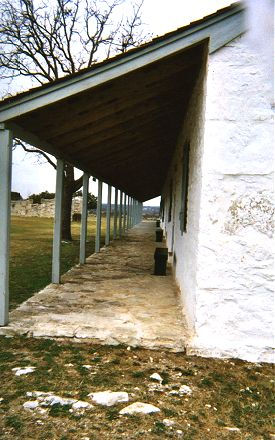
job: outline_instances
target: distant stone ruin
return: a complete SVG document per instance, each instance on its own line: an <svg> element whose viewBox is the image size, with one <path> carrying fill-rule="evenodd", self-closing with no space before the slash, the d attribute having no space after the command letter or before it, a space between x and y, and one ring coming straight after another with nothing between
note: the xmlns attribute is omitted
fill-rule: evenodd
<svg viewBox="0 0 275 440"><path fill-rule="evenodd" d="M44 217L53 218L55 210L55 199L41 199L41 204L33 203L32 199L25 200L19 200L11 202L11 215L16 216L39 217ZM81 213L82 209L82 197L77 197L73 199L72 206L72 215L76 213Z"/></svg>

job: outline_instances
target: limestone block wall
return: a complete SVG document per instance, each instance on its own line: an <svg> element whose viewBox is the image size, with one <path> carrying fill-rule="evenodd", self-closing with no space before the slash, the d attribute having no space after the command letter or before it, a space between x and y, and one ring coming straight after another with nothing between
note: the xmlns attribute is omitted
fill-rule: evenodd
<svg viewBox="0 0 275 440"><path fill-rule="evenodd" d="M201 180L201 163L203 148L204 110L206 65L208 48L206 46L205 51L205 58L202 62L201 71L197 79L188 108L186 117L178 141L173 160L172 160L163 190L162 197L164 201L165 211L163 226L165 233L169 252L173 253L171 258L175 277L181 291L182 310L188 322L190 334L193 334L195 330L196 310L196 280L198 249L200 204ZM183 148L186 142L190 142L189 191L189 200L187 216L187 232L182 234L180 228L180 220L179 216L181 208L182 186L182 174ZM168 220L170 200L170 187L171 183L173 188L171 221Z"/></svg>
<svg viewBox="0 0 275 440"><path fill-rule="evenodd" d="M54 217L55 207L55 199L42 199L40 204L36 204L32 203L32 200L27 200L11 201L11 215L17 216L38 217L46 217L50 218ZM72 208L72 213L81 213L82 209L82 197L77 197L73 199Z"/></svg>
<svg viewBox="0 0 275 440"><path fill-rule="evenodd" d="M180 287L182 301L191 332L188 352L207 356L236 357L253 361L272 361L273 329L273 242L272 237L274 213L273 198L273 124L271 102L271 84L266 75L265 65L245 36L234 41L210 56L207 72L205 119L203 121L203 83L200 79L194 92L186 121L162 194L167 201L165 205L165 228L169 250L173 252L173 263L175 275ZM181 147L187 137L190 141L190 155L187 232L181 235L179 225L182 165ZM169 181L173 180L173 199L172 220L168 222Z"/></svg>
<svg viewBox="0 0 275 440"><path fill-rule="evenodd" d="M265 62L248 42L247 36L234 41L210 56L207 84L204 145L202 165L202 178L199 245L197 268L196 310L195 337L191 344L193 351L201 354L223 356L234 356L253 361L272 361L273 330L272 326L273 314L273 243L272 236L274 216L273 193L273 119L271 103L271 83L266 75Z"/></svg>

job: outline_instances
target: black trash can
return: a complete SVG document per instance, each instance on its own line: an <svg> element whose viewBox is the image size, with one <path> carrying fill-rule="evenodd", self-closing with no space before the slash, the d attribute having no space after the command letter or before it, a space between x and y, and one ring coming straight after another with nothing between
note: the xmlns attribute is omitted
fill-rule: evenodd
<svg viewBox="0 0 275 440"><path fill-rule="evenodd" d="M168 257L168 248L157 248L155 249L154 260L155 260L154 275L166 276L166 269Z"/></svg>
<svg viewBox="0 0 275 440"><path fill-rule="evenodd" d="M163 230L161 228L157 228L156 231L156 242L162 242L163 238Z"/></svg>
<svg viewBox="0 0 275 440"><path fill-rule="evenodd" d="M160 220L156 220L156 227L159 228L160 226Z"/></svg>

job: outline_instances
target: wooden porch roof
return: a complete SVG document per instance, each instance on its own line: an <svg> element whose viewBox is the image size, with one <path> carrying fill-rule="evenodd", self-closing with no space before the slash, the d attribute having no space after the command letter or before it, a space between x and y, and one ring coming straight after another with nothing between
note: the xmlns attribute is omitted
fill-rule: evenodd
<svg viewBox="0 0 275 440"><path fill-rule="evenodd" d="M71 76L4 101L0 105L0 122L13 130L14 136L41 148L57 157L62 158L91 175L120 189L140 201L145 201L160 194L176 144L177 138L185 116L190 96L208 47L210 53L222 46L243 32L243 7L238 4L222 10L206 18L151 42L139 48Z"/></svg>

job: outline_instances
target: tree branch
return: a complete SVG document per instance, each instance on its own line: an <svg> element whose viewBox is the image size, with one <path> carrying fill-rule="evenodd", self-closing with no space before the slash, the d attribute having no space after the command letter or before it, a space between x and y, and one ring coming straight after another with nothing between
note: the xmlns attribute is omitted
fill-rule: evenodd
<svg viewBox="0 0 275 440"><path fill-rule="evenodd" d="M24 150L26 152L32 153L40 155L45 158L48 163L53 167L56 169L56 165L44 151L36 148L28 148L24 142L17 138L14 141L14 145L17 146L21 146Z"/></svg>

